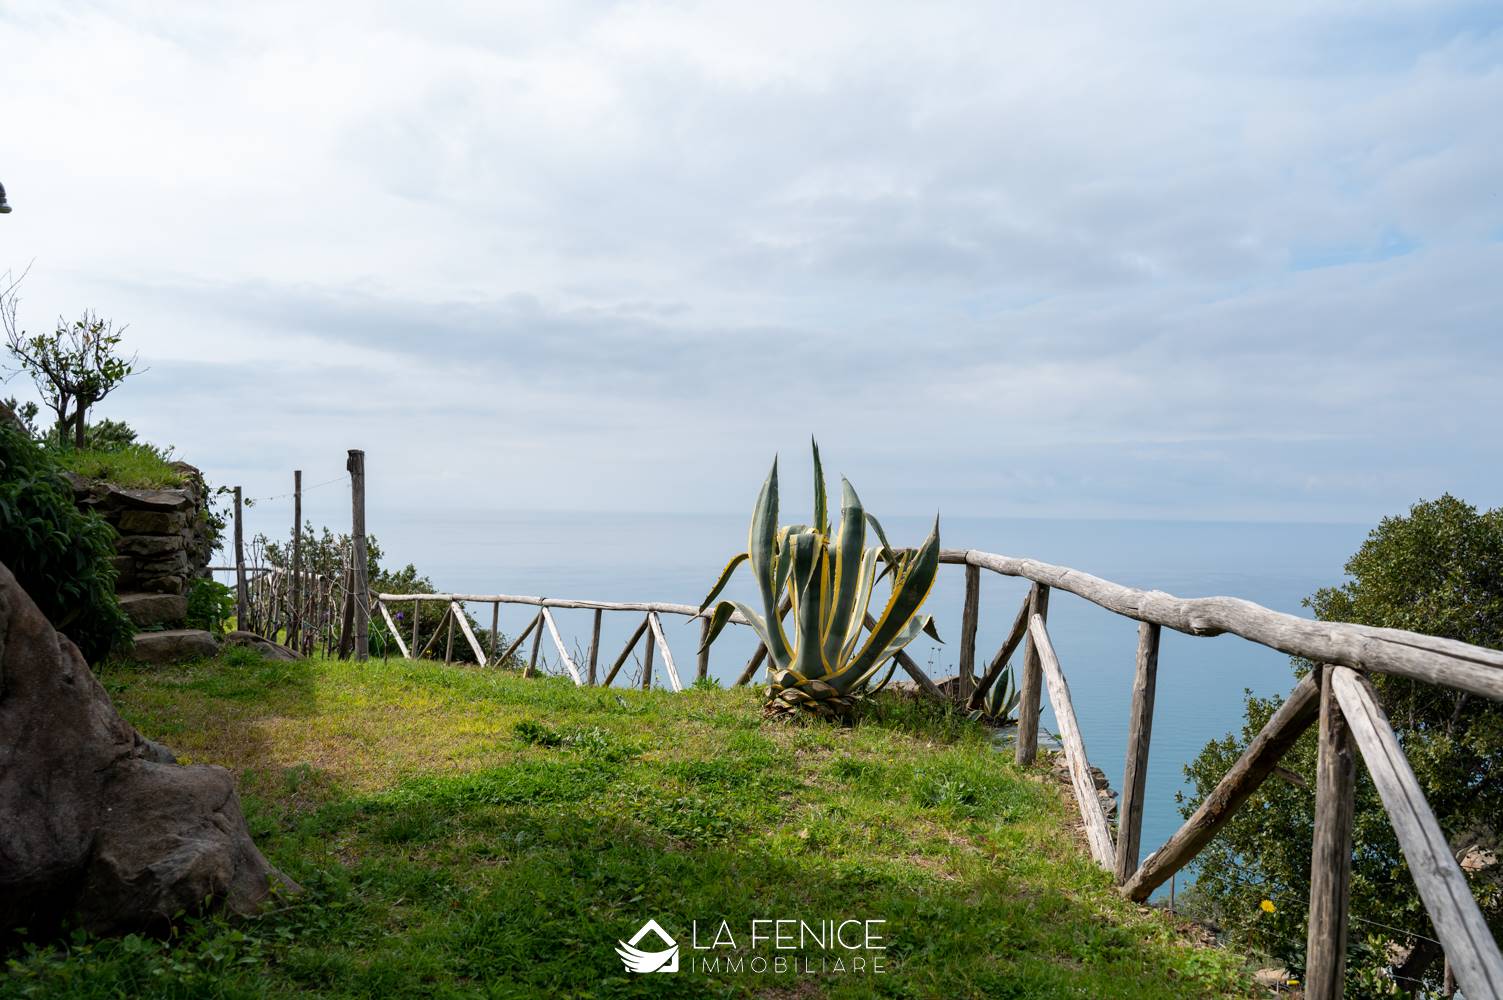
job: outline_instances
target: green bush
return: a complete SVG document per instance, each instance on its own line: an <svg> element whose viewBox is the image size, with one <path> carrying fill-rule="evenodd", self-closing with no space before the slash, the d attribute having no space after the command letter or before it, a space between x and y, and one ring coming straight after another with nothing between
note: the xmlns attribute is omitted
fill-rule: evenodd
<svg viewBox="0 0 1503 1000"><path fill-rule="evenodd" d="M0 422L0 557L51 623L78 646L91 663L128 641L134 630L115 597L114 531L97 514L81 512L74 504L72 493L55 462L39 444L7 422Z"/></svg>
<svg viewBox="0 0 1503 1000"><path fill-rule="evenodd" d="M225 622L234 614L236 605L234 593L228 586L206 578L192 580L187 593L187 606L186 623L189 628L204 630L223 635Z"/></svg>

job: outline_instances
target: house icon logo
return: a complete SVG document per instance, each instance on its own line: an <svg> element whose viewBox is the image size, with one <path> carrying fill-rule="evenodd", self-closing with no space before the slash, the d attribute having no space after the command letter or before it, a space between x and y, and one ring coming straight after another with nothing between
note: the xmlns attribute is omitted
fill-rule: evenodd
<svg viewBox="0 0 1503 1000"><path fill-rule="evenodd" d="M618 941L617 953L621 958L627 971L635 973L677 972L679 967L679 946L654 919L649 919L627 942ZM653 934L667 947L660 951L646 951L636 947L649 933Z"/></svg>

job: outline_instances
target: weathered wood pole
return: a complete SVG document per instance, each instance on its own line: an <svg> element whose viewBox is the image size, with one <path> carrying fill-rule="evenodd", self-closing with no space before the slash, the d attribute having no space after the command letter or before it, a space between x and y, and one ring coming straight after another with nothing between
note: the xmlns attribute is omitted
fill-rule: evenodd
<svg viewBox="0 0 1503 1000"><path fill-rule="evenodd" d="M1315 719L1318 711L1319 686L1307 676L1294 689L1194 813L1165 844L1147 858L1121 889L1122 893L1135 902L1141 902L1194 858L1268 776L1283 756Z"/></svg>
<svg viewBox="0 0 1503 1000"><path fill-rule="evenodd" d="M1149 757L1156 684L1156 674L1161 627L1147 622L1140 622L1135 677L1132 691L1125 773L1123 779L1115 862L1115 874L1118 885L1124 884L1138 867L1144 806L1144 796Z"/></svg>
<svg viewBox="0 0 1503 1000"><path fill-rule="evenodd" d="M492 642L488 658L488 662L494 660L498 651L500 634L499 631L499 610L501 602L497 601L493 603L493 613L491 635ZM481 663L482 666L487 664Z"/></svg>
<svg viewBox="0 0 1503 1000"><path fill-rule="evenodd" d="M1031 765L1036 759L1038 743L1038 721L1041 702L1042 668L1038 651L1030 630L1025 648L1024 669L1019 688L1018 726L1016 738L1015 758L1018 765ZM1049 591L1047 586L1035 583L1030 593L1029 604L1029 619L1036 615L1047 622Z"/></svg>
<svg viewBox="0 0 1503 1000"><path fill-rule="evenodd" d="M1343 996L1347 940L1356 772L1351 738L1332 686L1333 667L1320 667L1321 683L1316 797L1309 910L1308 915L1305 990L1306 1000L1339 1000Z"/></svg>
<svg viewBox="0 0 1503 1000"><path fill-rule="evenodd" d="M1357 746L1385 808L1420 895L1462 991L1467 997L1503 997L1503 956L1480 909L1368 679L1347 667L1332 667L1332 685L1353 742Z"/></svg>
<svg viewBox="0 0 1503 1000"><path fill-rule="evenodd" d="M537 663L539 656L544 628L543 623L543 613L546 608L540 608L535 621L535 629L528 667L524 671L524 677L533 677L537 672Z"/></svg>
<svg viewBox="0 0 1503 1000"><path fill-rule="evenodd" d="M445 665L452 664L453 647L455 627L455 614L451 606L448 616L448 623L446 635L445 656Z"/></svg>
<svg viewBox="0 0 1503 1000"><path fill-rule="evenodd" d="M649 626L646 634L641 687L643 691L650 690L652 682L653 659L655 643L653 631ZM646 623L651 626L651 612Z"/></svg>
<svg viewBox="0 0 1503 1000"><path fill-rule="evenodd" d="M968 710L974 711L982 708L987 694L1006 668L1010 658L1027 633L1028 617L1031 593L1024 598L1008 636L991 662L984 675L980 678L967 703Z"/></svg>
<svg viewBox="0 0 1503 1000"><path fill-rule="evenodd" d="M353 650L354 624L354 608L353 557L347 560L344 570L344 598L342 610L341 628L338 647L338 659L348 659Z"/></svg>
<svg viewBox="0 0 1503 1000"><path fill-rule="evenodd" d="M1059 663L1041 616L1035 615L1030 618L1030 636L1039 652L1042 669L1058 724L1062 746L1092 856L1103 869L1111 870L1115 859L1115 849L1103 807L1097 795L1086 750L1076 717L1068 684Z"/></svg>
<svg viewBox="0 0 1503 1000"><path fill-rule="evenodd" d="M352 546L354 618L354 653L356 661L366 661L369 655L369 598L365 508L365 470L363 449L349 449L347 467L350 474L352 495Z"/></svg>
<svg viewBox="0 0 1503 1000"><path fill-rule="evenodd" d="M515 652L535 629L541 628L541 610L538 615L534 617L526 627L497 658L497 665L503 664L510 659Z"/></svg>
<svg viewBox="0 0 1503 1000"><path fill-rule="evenodd" d="M707 642L709 636L710 618L701 618L700 641L697 657L696 680L701 681L707 679L709 664L709 650Z"/></svg>
<svg viewBox="0 0 1503 1000"><path fill-rule="evenodd" d="M249 598L245 571L242 506L242 487L236 486L234 490L234 534L236 586L236 628L244 630L249 628Z"/></svg>
<svg viewBox="0 0 1503 1000"><path fill-rule="evenodd" d="M301 537L301 503L302 475L301 470L294 470L294 512L291 560L292 574L290 603L291 614L288 626L288 645L296 650L299 646L299 637L301 633L302 613Z"/></svg>
<svg viewBox="0 0 1503 1000"><path fill-rule="evenodd" d="M597 667L603 610L596 608L593 615L592 635L588 657L588 684L594 686L597 682Z"/></svg>
<svg viewBox="0 0 1503 1000"><path fill-rule="evenodd" d="M642 635L649 630L649 621L645 616L641 623L628 640L621 653L610 668L602 682L602 686L609 686L612 682L631 654Z"/></svg>
<svg viewBox="0 0 1503 1000"><path fill-rule="evenodd" d="M421 648L418 643L419 637L421 602L415 599L412 632L412 640L411 647L413 660L419 658Z"/></svg>
<svg viewBox="0 0 1503 1000"><path fill-rule="evenodd" d="M975 656L979 614L980 586L980 566L965 565L965 590L959 656L957 701L965 704L976 687L975 666Z"/></svg>

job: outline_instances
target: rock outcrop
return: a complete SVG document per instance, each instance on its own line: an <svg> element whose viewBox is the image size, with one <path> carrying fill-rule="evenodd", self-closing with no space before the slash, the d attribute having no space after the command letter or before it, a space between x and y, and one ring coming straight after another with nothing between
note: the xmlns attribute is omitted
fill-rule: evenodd
<svg viewBox="0 0 1503 1000"><path fill-rule="evenodd" d="M53 629L7 568L0 564L0 937L23 925L34 938L65 920L99 933L164 926L176 913L220 909L243 914L257 909L275 885L294 891L296 887L267 863L250 839L230 773L219 766L177 766L169 751L144 739L118 714L76 647Z"/></svg>

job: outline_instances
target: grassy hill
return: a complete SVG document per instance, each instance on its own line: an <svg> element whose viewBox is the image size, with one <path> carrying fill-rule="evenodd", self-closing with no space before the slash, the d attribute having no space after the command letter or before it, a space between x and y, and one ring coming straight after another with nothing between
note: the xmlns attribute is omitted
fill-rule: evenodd
<svg viewBox="0 0 1503 1000"><path fill-rule="evenodd" d="M126 718L191 761L234 769L252 830L265 854L307 890L248 921L189 920L172 941L133 937L27 948L0 978L0 995L51 997L557 997L1227 997L1254 995L1239 956L1192 944L1166 915L1123 902L1077 846L1059 790L1040 775L1021 773L979 727L933 708L893 701L851 729L763 724L754 692L701 689L681 694L576 688L567 681L398 661L269 663L239 652L216 661L167 670L109 669L103 679ZM753 972L749 958L775 955L772 940L751 949L747 929L756 920L873 921L883 950L795 949L796 970ZM678 973L628 974L614 950L653 917L680 943ZM726 921L737 948L696 950L689 933L696 919L700 946Z"/></svg>

